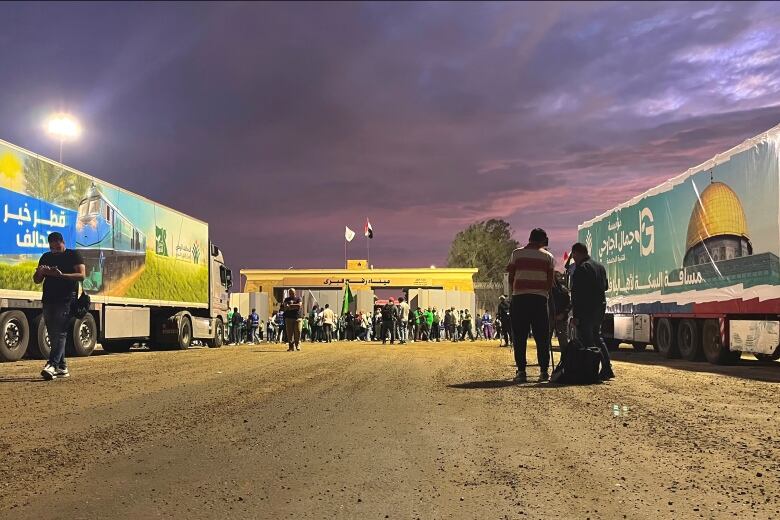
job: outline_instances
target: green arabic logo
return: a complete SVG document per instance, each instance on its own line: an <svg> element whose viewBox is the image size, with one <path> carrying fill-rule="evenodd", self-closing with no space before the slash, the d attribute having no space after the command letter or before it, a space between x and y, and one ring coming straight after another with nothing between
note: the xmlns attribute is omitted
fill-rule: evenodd
<svg viewBox="0 0 780 520"><path fill-rule="evenodd" d="M162 256L169 256L167 246L167 231L163 228L155 227L156 237L156 254Z"/></svg>

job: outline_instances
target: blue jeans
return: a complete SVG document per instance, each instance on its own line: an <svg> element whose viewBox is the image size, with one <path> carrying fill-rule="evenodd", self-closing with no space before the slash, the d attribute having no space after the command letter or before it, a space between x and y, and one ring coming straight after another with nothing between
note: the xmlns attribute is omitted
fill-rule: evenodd
<svg viewBox="0 0 780 520"><path fill-rule="evenodd" d="M54 366L60 368L66 368L65 353L65 349L68 331L68 326L71 316L71 306L74 298L70 298L66 300L55 302L48 302L43 304L43 318L47 331L51 348L49 359L49 363Z"/></svg>
<svg viewBox="0 0 780 520"><path fill-rule="evenodd" d="M400 325L397 330L397 335L400 342L405 342L407 341L408 333L406 325L406 321L402 321Z"/></svg>

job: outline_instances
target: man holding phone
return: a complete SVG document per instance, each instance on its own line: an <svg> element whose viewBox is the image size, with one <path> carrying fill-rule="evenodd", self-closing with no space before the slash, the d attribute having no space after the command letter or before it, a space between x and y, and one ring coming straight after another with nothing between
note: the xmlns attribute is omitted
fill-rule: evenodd
<svg viewBox="0 0 780 520"><path fill-rule="evenodd" d="M67 335L67 326L71 317L72 307L77 295L79 284L85 277L85 267L83 258L78 251L67 249L62 234L58 232L51 232L48 237L50 251L42 255L32 280L37 284L43 283L43 318L47 329L51 350L49 359L41 373L42 377L47 380L70 377L65 358L65 347Z"/></svg>

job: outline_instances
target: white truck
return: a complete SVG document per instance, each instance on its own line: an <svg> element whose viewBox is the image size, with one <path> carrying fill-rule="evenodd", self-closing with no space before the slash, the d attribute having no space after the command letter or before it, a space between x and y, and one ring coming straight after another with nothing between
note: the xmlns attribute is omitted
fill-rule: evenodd
<svg viewBox="0 0 780 520"><path fill-rule="evenodd" d="M736 362L744 351L752 353L760 360L777 360L780 356L780 125L691 169L579 226L579 241L587 245L592 257L605 265L609 277L608 311L603 328L606 343L615 349L622 341L642 350L650 343L664 356L697 360L705 358L715 364Z"/></svg>
<svg viewBox="0 0 780 520"><path fill-rule="evenodd" d="M135 342L145 342L152 348L168 347L187 349L195 338L213 347L220 347L224 341L232 273L226 266L220 249L209 241L208 224L123 189L0 140L0 292L0 361L14 361L26 356L47 358L50 350L45 324L42 319L41 286L33 283L32 276L41 254L48 250L47 235L57 230L65 237L66 247L78 250L85 260L86 278L81 287L91 298L90 312L82 319L73 319L69 326L67 349L69 356L89 356L99 341L105 351L116 352L127 351Z"/></svg>

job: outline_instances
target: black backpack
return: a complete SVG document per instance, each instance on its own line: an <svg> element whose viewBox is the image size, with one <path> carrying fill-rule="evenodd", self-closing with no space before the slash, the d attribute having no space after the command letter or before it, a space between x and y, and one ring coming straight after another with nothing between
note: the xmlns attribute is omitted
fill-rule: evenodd
<svg viewBox="0 0 780 520"><path fill-rule="evenodd" d="M586 347L576 338L569 341L564 357L551 375L550 381L554 383L565 384L594 384L600 381L600 369L602 362L602 354L597 346Z"/></svg>
<svg viewBox="0 0 780 520"><path fill-rule="evenodd" d="M393 307L388 304L384 306L383 305L381 312L382 317L383 321L391 321L393 317Z"/></svg>

